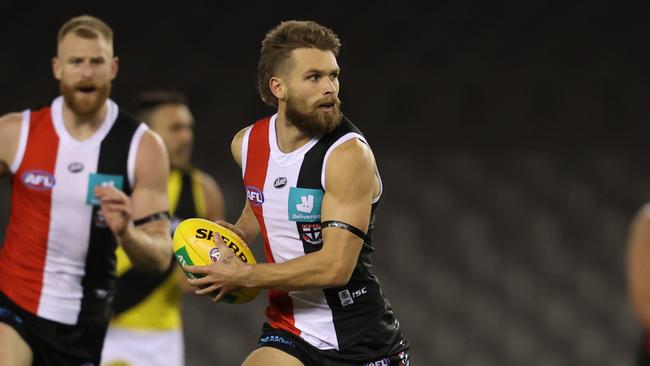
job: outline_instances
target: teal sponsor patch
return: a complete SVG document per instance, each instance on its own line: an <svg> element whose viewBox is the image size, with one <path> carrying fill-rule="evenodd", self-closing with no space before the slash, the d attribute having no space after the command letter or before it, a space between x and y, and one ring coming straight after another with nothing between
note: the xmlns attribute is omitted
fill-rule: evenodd
<svg viewBox="0 0 650 366"><path fill-rule="evenodd" d="M323 195L323 191L319 189L312 189L291 187L289 192L288 209L289 220L296 222L319 222L321 218L321 207Z"/></svg>
<svg viewBox="0 0 650 366"><path fill-rule="evenodd" d="M94 173L89 175L89 180L86 204L96 206L100 206L100 201L94 194L94 188L97 186L111 186L121 191L123 187L123 178L121 175L117 175L101 174Z"/></svg>

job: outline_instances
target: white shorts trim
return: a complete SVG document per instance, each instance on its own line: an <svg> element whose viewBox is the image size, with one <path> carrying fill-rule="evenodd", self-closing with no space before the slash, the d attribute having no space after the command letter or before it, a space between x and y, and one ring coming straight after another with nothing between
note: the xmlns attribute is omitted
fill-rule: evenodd
<svg viewBox="0 0 650 366"><path fill-rule="evenodd" d="M107 366L119 361L134 366L184 366L184 352L183 335L181 330L162 331L150 330L134 330L125 328L113 327L109 327L105 340L102 353L101 366Z"/></svg>

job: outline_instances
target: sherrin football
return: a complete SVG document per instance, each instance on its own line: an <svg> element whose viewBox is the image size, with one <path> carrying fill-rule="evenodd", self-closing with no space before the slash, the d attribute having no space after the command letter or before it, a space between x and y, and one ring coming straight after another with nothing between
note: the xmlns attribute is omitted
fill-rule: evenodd
<svg viewBox="0 0 650 366"><path fill-rule="evenodd" d="M208 220L196 218L183 220L174 231L173 240L173 248L177 261L182 268L182 264L193 265L207 265L218 261L221 255L213 240L215 233L221 235L227 247L231 249L237 257L246 263L254 264L256 261L252 253L244 241L236 234L232 231L222 226ZM251 288L244 288L239 290L230 292L224 295L222 301L228 303L239 304L247 302L255 298L259 292L259 289ZM197 275L184 271L186 276L193 279L202 277L204 275ZM219 291L211 293L215 297Z"/></svg>

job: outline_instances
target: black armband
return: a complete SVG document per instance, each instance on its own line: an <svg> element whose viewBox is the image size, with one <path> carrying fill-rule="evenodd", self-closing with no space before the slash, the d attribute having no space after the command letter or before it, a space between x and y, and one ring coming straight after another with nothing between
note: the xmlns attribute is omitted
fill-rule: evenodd
<svg viewBox="0 0 650 366"><path fill-rule="evenodd" d="M329 220L321 223L321 230L328 227L332 227L342 229L350 232L362 239L365 243L367 240L367 235L361 230L353 226L343 222L335 220Z"/></svg>
<svg viewBox="0 0 650 366"><path fill-rule="evenodd" d="M150 215L133 221L133 222L135 226L139 226L153 221L166 219L170 219L170 215L168 211L164 211L156 213Z"/></svg>

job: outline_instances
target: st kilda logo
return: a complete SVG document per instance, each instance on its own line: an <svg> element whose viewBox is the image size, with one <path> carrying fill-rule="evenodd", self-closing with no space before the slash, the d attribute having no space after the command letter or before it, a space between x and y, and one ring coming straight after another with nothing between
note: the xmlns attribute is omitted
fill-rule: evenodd
<svg viewBox="0 0 650 366"><path fill-rule="evenodd" d="M300 223L299 227L302 240L307 243L316 245L322 244L323 238L322 240L321 223Z"/></svg>

